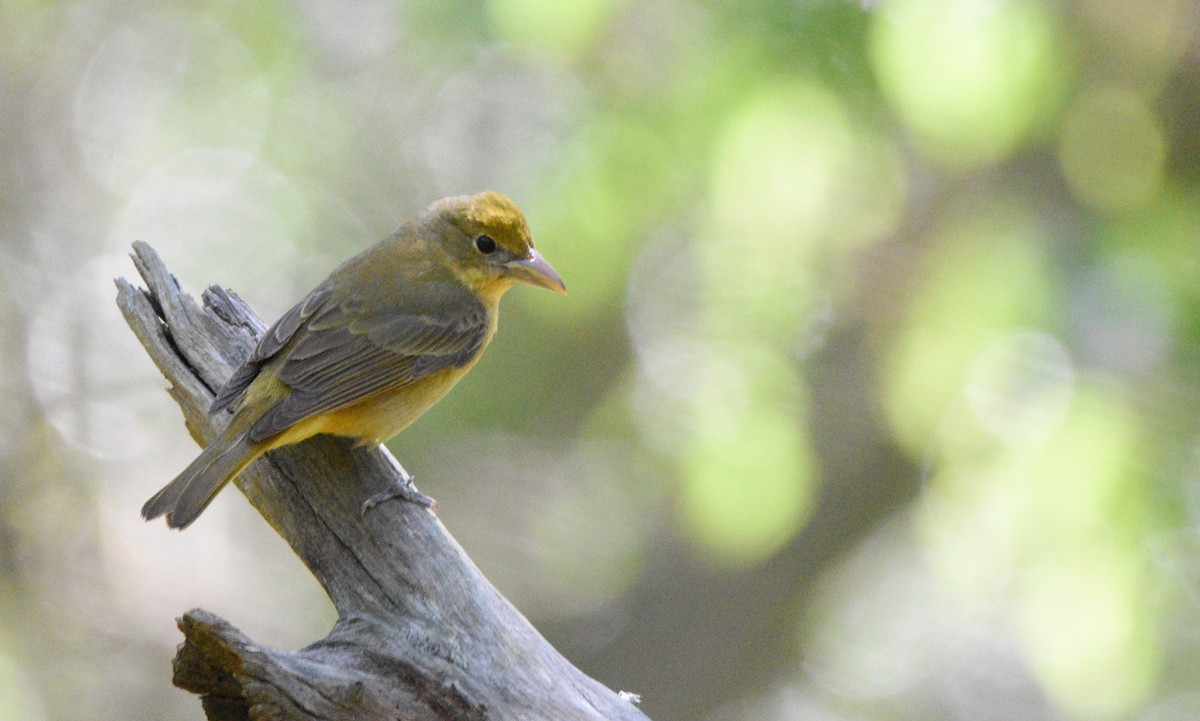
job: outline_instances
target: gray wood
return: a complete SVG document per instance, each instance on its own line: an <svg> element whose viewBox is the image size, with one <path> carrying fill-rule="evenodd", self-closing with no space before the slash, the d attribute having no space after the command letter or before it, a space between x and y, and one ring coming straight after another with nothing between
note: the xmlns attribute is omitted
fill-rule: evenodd
<svg viewBox="0 0 1200 721"><path fill-rule="evenodd" d="M500 720L647 720L631 701L577 670L488 582L432 512L412 503L391 500L362 513L363 500L401 483L407 474L385 448L355 449L342 440L323 436L267 454L234 482L324 586L339 616L329 636L297 651L279 651L256 644L228 622L202 609L191 610L178 621L185 638L174 661L174 684L200 695L209 720L279 719ZM150 245L138 241L132 257L148 288L144 289L118 278L118 303L128 323L171 384L170 393L182 409L189 432L202 444L213 438L228 415L206 416L215 391L249 353L265 325L236 294L213 286L204 292L202 306L184 292Z"/></svg>

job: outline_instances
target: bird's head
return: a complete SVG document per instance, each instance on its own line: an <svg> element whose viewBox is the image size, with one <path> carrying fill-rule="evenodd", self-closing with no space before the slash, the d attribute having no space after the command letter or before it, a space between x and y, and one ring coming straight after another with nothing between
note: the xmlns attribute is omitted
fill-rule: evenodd
<svg viewBox="0 0 1200 721"><path fill-rule="evenodd" d="M565 294L565 285L557 273L534 247L532 237L522 212L508 197L493 191L487 191L476 195L447 198L436 202L427 211L438 229L437 238L456 274L481 295L496 298L518 281Z"/></svg>

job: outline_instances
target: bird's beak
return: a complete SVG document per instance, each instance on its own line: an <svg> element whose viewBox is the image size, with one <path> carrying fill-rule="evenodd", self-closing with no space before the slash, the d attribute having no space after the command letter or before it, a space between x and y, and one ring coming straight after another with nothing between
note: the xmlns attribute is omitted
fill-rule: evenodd
<svg viewBox="0 0 1200 721"><path fill-rule="evenodd" d="M504 263L511 277L519 281L561 293L566 293L565 285L560 277L550 264L535 249L531 249L525 257Z"/></svg>

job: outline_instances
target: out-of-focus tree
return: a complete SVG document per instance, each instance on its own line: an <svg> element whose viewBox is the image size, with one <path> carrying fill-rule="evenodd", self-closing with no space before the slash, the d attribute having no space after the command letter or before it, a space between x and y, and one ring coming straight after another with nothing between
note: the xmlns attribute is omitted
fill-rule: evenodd
<svg viewBox="0 0 1200 721"><path fill-rule="evenodd" d="M69 3L9 2L0 8L0 587L0 719L200 717L193 701L167 687L175 614L199 604L232 619L255 638L290 647L323 635L333 614L312 580L236 494L227 494L185 535L141 523L136 509L195 452L157 375L120 321L110 288L131 240L152 241L186 286L230 285L268 317L282 312L334 265L434 198L493 187L513 195L572 292L566 299L518 292L488 358L444 403L391 444L479 565L574 662L609 685L640 692L651 718L1193 719L1200 687L1197 394L1200 361L1200 8L1194 0L881 0L877 3L546 0L156 4Z"/></svg>

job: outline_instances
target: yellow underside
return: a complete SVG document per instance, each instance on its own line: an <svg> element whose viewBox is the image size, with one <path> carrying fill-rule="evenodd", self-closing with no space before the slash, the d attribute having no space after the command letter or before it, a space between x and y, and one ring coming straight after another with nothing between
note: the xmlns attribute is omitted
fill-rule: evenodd
<svg viewBox="0 0 1200 721"><path fill-rule="evenodd" d="M377 444L389 439L407 427L444 396L468 370L469 366L436 373L412 385L393 392L378 394L346 407L301 420L267 442L264 451L296 443L318 434L324 433L356 439L362 445Z"/></svg>

